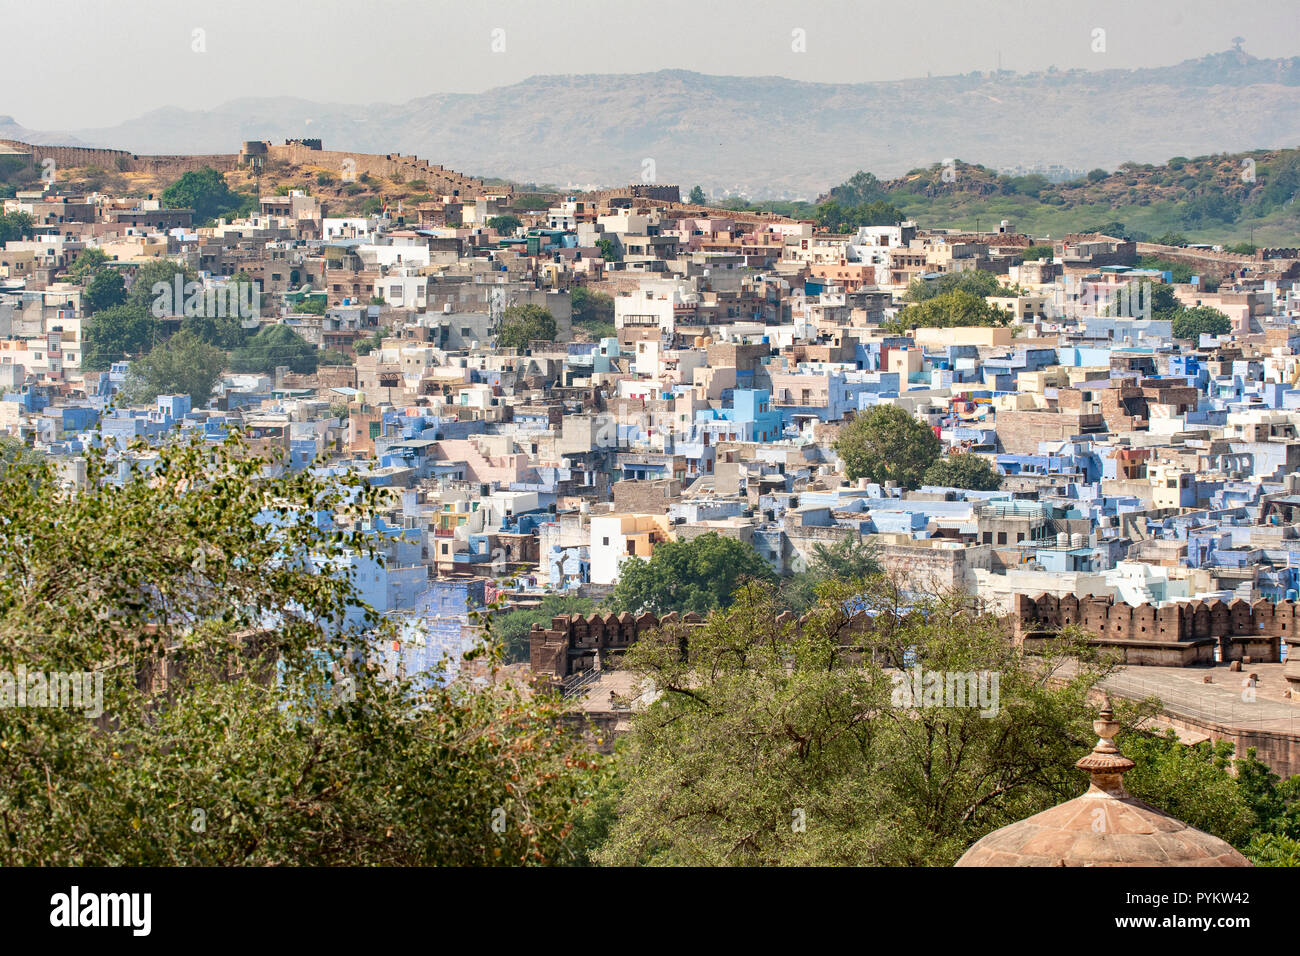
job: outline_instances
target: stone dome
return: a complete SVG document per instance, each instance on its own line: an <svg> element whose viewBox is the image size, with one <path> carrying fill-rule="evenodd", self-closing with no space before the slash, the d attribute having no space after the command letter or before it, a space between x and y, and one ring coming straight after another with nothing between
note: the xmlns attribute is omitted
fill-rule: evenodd
<svg viewBox="0 0 1300 956"><path fill-rule="evenodd" d="M1246 858L1221 839L1196 829L1126 793L1121 776L1136 765L1120 753L1111 739L1119 728L1108 702L1093 725L1100 738L1093 751L1075 764L1092 775L1092 784L1083 795L984 836L958 860L955 866L1252 866Z"/></svg>

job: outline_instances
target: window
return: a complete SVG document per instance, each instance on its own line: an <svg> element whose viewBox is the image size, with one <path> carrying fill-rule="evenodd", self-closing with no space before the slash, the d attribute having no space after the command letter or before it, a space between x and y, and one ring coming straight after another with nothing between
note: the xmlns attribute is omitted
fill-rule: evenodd
<svg viewBox="0 0 1300 956"><path fill-rule="evenodd" d="M1007 532L997 532L997 543L1000 545L1005 545L1007 542Z"/></svg>
<svg viewBox="0 0 1300 956"><path fill-rule="evenodd" d="M603 546L610 546L610 538L606 536L602 540Z"/></svg>

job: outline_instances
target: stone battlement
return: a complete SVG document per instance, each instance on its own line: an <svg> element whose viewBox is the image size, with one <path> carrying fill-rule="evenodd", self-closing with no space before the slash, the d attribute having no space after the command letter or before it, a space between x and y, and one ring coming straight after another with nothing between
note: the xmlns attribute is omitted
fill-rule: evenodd
<svg viewBox="0 0 1300 956"><path fill-rule="evenodd" d="M1067 626L1077 626L1089 635L1092 644L1118 651L1128 664L1188 665L1213 662L1216 649L1222 662L1249 658L1255 662L1279 662L1282 641L1290 641L1300 623L1300 607L1290 601L1275 604L1263 599L1252 604L1240 599L1227 603L1220 600L1169 604L1159 608L1146 604L1133 606L1110 597L1042 594L1035 598L1022 594L1016 595L1013 616L1015 639L1029 650L1048 650L1053 637Z"/></svg>
<svg viewBox="0 0 1300 956"><path fill-rule="evenodd" d="M663 626L684 624L691 628L703 626L706 620L693 612L682 615L672 612L660 618L649 612L637 616L625 613L555 616L549 629L535 624L530 634L530 665L534 673L562 683L573 676L600 669L620 656L642 636ZM870 635L874 618L861 612L853 616L841 633L841 646L846 655L860 653L870 642L862 638ZM786 610L775 618L778 624L792 623L799 628L803 620Z"/></svg>
<svg viewBox="0 0 1300 956"><path fill-rule="evenodd" d="M690 624L703 624L703 619L693 613L680 618L674 612L661 619L649 612L636 616L626 612L620 615L610 614L569 615L554 618L549 629L535 624L530 634L530 664L533 672L560 681L580 672L596 669L607 657L620 655L643 634L666 624L680 620Z"/></svg>
<svg viewBox="0 0 1300 956"><path fill-rule="evenodd" d="M427 191L436 195L454 195L463 201L488 194L510 194L510 187L488 187L480 180L412 156L323 150L317 140L291 140L282 145L259 141L244 142L237 153L196 155L140 155L121 150L29 144L10 140L0 140L0 144L25 157L29 166L39 169L46 159L53 159L56 168L80 168L95 166L113 172L134 172L177 178L187 172L209 167L223 173L232 171L255 157L263 161L281 161L297 166L307 165L333 169L338 176L366 174L389 179L398 175L406 180L423 180Z"/></svg>

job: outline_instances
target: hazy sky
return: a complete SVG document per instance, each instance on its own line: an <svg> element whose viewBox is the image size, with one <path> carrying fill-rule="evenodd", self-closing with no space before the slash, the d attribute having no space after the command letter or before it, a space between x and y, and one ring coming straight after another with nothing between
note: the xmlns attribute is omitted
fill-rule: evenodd
<svg viewBox="0 0 1300 956"><path fill-rule="evenodd" d="M0 36L4 37L0 74L0 112L31 128L49 130L110 125L162 106L206 108L243 96L295 96L330 102L398 102L434 92L475 92L545 73L632 73L675 67L713 74L776 75L812 81L853 82L988 70L1000 65L1019 72L1056 68L1102 69L1165 65L1229 48L1234 35L1244 37L1246 51L1260 57L1300 56L1300 0L1091 0L1067 5L1055 0L405 0L0 0ZM792 30L804 30L806 53L792 51ZM1093 30L1105 29L1106 52L1093 52ZM203 30L204 52L195 52L195 30Z"/></svg>

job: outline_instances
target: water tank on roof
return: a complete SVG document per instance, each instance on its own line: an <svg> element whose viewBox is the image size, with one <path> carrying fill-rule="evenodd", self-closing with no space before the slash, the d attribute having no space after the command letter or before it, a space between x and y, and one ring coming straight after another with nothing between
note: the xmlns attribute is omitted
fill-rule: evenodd
<svg viewBox="0 0 1300 956"><path fill-rule="evenodd" d="M1060 532L1057 536L1057 547L1062 548L1069 548L1069 534L1065 532Z"/></svg>
<svg viewBox="0 0 1300 956"><path fill-rule="evenodd" d="M1081 533L1076 532L1071 537L1071 547L1077 549L1085 547L1085 536Z"/></svg>

